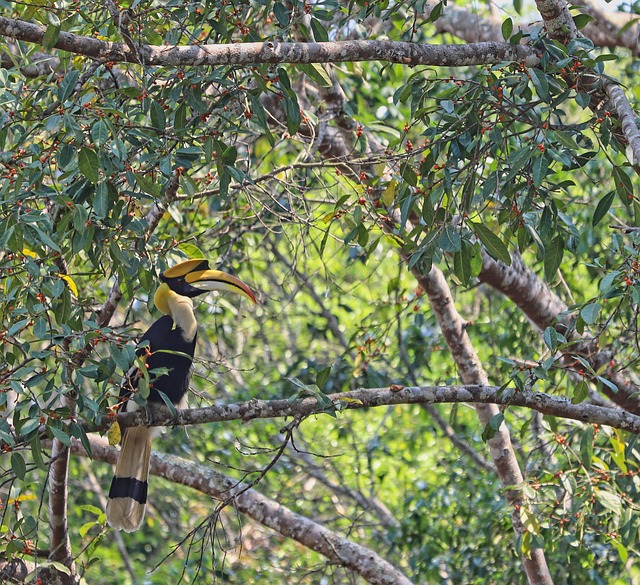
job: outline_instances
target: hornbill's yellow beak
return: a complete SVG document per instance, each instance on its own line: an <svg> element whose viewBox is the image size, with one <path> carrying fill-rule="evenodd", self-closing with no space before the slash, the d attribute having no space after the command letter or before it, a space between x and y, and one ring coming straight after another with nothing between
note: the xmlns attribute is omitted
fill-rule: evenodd
<svg viewBox="0 0 640 585"><path fill-rule="evenodd" d="M208 269L190 273L186 275L185 279L187 283L202 293L209 291L225 291L240 294L255 303L257 302L255 297L252 291L246 284L236 277L222 271Z"/></svg>
<svg viewBox="0 0 640 585"><path fill-rule="evenodd" d="M222 271L210 269L208 261L203 259L185 261L170 268L159 277L171 290L180 295L192 298L210 291L224 291L239 294L256 303L255 295L247 285L236 277Z"/></svg>

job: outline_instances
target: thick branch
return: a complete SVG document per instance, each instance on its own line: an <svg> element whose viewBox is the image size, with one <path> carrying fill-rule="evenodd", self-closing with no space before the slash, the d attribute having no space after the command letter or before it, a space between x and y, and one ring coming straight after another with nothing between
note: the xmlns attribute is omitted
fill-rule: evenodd
<svg viewBox="0 0 640 585"><path fill-rule="evenodd" d="M73 558L68 534L67 517L67 491L69 450L60 440L54 440L52 448L51 457L54 462L51 466L49 477L49 513L50 535L50 560L60 562L71 570L72 575L68 576L60 573L61 579L66 583L75 583Z"/></svg>
<svg viewBox="0 0 640 585"><path fill-rule="evenodd" d="M630 157L636 168L640 165L640 131L637 120L639 118L632 108L627 97L621 87L608 79L604 84L604 89L608 97L614 105L622 126L622 131L634 155Z"/></svg>
<svg viewBox="0 0 640 585"><path fill-rule="evenodd" d="M550 37L559 41L565 43L577 36L577 30L569 9L569 6L566 0L536 0L536 4Z"/></svg>
<svg viewBox="0 0 640 585"><path fill-rule="evenodd" d="M276 501L270 499L232 478L199 464L166 454L152 454L150 468L151 473L173 482L193 488L218 500L227 501L239 511L258 522L326 557L331 563L345 567L363 577L366 581L375 585L411 585L411 581L399 570L372 550L357 544L313 521L290 510ZM117 460L117 451L103 440L91 438L92 459L113 463ZM80 442L73 440L72 449L77 454L86 454Z"/></svg>
<svg viewBox="0 0 640 585"><path fill-rule="evenodd" d="M427 45L402 42L357 40L315 43L292 43L272 41L245 43L177 46L164 46L140 45L135 53L125 44L111 42L61 31L54 48L112 62L124 62L163 66L184 66L247 65L263 63L308 63L374 61L385 61L411 65L458 66L491 64L507 61L522 61L529 67L539 62L537 52L531 48L503 43L480 43L464 45ZM42 44L46 28L28 22L0 17L0 34L23 41Z"/></svg>
<svg viewBox="0 0 640 585"><path fill-rule="evenodd" d="M428 386L399 388L395 386L386 388L361 389L327 396L335 408L341 410L352 410L382 406L408 404L453 403L463 402L525 407L552 416L614 427L640 435L640 417L622 410L589 404L574 404L566 398L553 396L540 392L521 392L510 389L502 390L496 386L463 385L459 386ZM145 410L119 414L116 419L123 426L178 426L238 420L245 422L256 419L283 417L296 417L301 418L328 412L315 398L310 397L293 401L288 399L270 400L253 399L245 402L219 406L177 410L174 417L165 407L159 407L149 416ZM93 426L90 431L101 430Z"/></svg>
<svg viewBox="0 0 640 585"><path fill-rule="evenodd" d="M567 305L530 269L526 266L519 255L512 255L512 262L510 266L491 258L483 251L483 263L479 279L495 288L511 299L541 331L552 325L569 340L579 343L567 349L567 364L575 362L572 356L578 353L589 362L594 371L600 372L604 366L605 371L601 373L617 386L617 393L604 384L601 390L609 399L623 408L635 414L640 414L640 398L637 387L623 373L614 371L610 365L611 356L599 348L596 341L579 335L571 328L570 317Z"/></svg>
<svg viewBox="0 0 640 585"><path fill-rule="evenodd" d="M466 332L466 324L457 311L450 290L442 272L434 266L425 275L414 268L414 274L427 294L443 334L462 378L465 383L483 385L488 384L488 378ZM513 447L508 429L503 422L488 443L492 459L502 486L506 488L515 488L523 483L523 477ZM522 555L522 562L530 585L552 585L553 581L549 572L544 553L541 549L534 549ZM519 489L507 489L505 493L507 500L513 507L512 517L514 530L519 537L526 531L520 519L520 510L523 499ZM476 404L475 407L481 422L486 427L499 412L498 406L485 404Z"/></svg>

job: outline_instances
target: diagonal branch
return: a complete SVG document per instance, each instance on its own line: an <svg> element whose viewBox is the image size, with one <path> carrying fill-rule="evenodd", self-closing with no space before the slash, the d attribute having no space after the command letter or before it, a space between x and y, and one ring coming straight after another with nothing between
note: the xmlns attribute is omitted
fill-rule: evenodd
<svg viewBox="0 0 640 585"><path fill-rule="evenodd" d="M569 366L575 362L572 356L579 354L590 364L593 370L598 372L605 368L603 375L617 386L617 392L603 384L602 392L613 402L632 413L640 415L640 399L637 386L623 373L614 371L610 364L611 354L599 348L596 340L581 336L571 327L568 307L531 269L526 266L519 255L512 255L512 262L510 266L493 259L483 252L482 258L483 264L478 278L504 294L515 303L532 322L542 331L552 326L569 340L576 343L565 353Z"/></svg>
<svg viewBox="0 0 640 585"><path fill-rule="evenodd" d="M370 549L343 537L322 525L294 512L277 502L266 497L254 489L228 476L199 464L171 455L154 453L151 457L150 472L173 482L193 488L218 500L227 501L241 513L285 536L322 555L331 563L345 567L364 578L367 582L376 585L411 585L411 581L397 568ZM101 439L91 438L92 459L115 463L118 451ZM80 442L73 439L72 450L77 454L86 455Z"/></svg>
<svg viewBox="0 0 640 585"><path fill-rule="evenodd" d="M623 134L632 150L633 156L629 157L634 163L636 169L640 168L640 131L637 120L638 116L631 106L628 99L620 85L608 79L604 84L604 89L607 95L613 104L620 120Z"/></svg>
<svg viewBox="0 0 640 585"><path fill-rule="evenodd" d="M449 288L442 272L434 266L425 274L414 268L413 272L427 295L460 374L465 383L484 385L488 384L488 378L466 332L466 324L457 311ZM509 429L502 422L494 435L487 443L500 481L505 490L505 497L513 508L512 515L513 528L518 537L522 537L526 531L520 516L520 510L524 501L521 491L516 488L523 483L523 477L511 441ZM553 581L549 572L543 549L534 549L522 553L522 562L530 585L552 585ZM497 406L486 404L474 404L480 421L486 427L500 411Z"/></svg>

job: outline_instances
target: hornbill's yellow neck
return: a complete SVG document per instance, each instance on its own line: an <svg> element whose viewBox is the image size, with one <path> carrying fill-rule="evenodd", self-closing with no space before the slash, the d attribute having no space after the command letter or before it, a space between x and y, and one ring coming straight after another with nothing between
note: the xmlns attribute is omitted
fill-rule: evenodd
<svg viewBox="0 0 640 585"><path fill-rule="evenodd" d="M158 288L155 294L154 301L157 308L164 314L171 316L176 326L182 330L185 339L191 340L195 337L197 328L197 323L193 309L193 302L191 298L179 294L171 290L167 283L162 283Z"/></svg>

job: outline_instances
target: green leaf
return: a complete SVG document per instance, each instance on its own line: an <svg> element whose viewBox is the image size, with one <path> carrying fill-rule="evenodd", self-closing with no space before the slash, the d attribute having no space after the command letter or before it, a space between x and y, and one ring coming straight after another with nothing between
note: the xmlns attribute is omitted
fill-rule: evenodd
<svg viewBox="0 0 640 585"><path fill-rule="evenodd" d="M60 82L58 88L58 100L63 103L72 95L74 91L79 78L79 72L75 70L70 70Z"/></svg>
<svg viewBox="0 0 640 585"><path fill-rule="evenodd" d="M525 147L513 153L509 158L509 165L508 163L509 172L503 180L505 184L513 180L520 172L524 166L530 163L532 156L532 148Z"/></svg>
<svg viewBox="0 0 640 585"><path fill-rule="evenodd" d="M198 246L191 242L186 242L179 245L178 248L183 252L184 252L188 259L192 259L205 258L206 256Z"/></svg>
<svg viewBox="0 0 640 585"><path fill-rule="evenodd" d="M535 188L536 187L540 187L547 174L549 166L549 160L545 154L543 154L535 158L532 168L532 175Z"/></svg>
<svg viewBox="0 0 640 585"><path fill-rule="evenodd" d="M313 35L316 42L325 42L329 41L328 33L326 27L316 19L312 17L310 20L310 24Z"/></svg>
<svg viewBox="0 0 640 585"><path fill-rule="evenodd" d="M617 516L620 516L622 512L622 503L618 495L606 489L602 489L594 488L594 492L597 500L604 508L609 510Z"/></svg>
<svg viewBox="0 0 640 585"><path fill-rule="evenodd" d="M616 190L620 198L627 207L633 202L633 186L630 178L626 171L622 167L614 166L613 169L613 177L615 182Z"/></svg>
<svg viewBox="0 0 640 585"><path fill-rule="evenodd" d="M75 159L76 151L72 146L68 144L64 144L59 150L57 154L57 162L59 167L65 170L70 166Z"/></svg>
<svg viewBox="0 0 640 585"><path fill-rule="evenodd" d="M576 95L575 99L579 106L580 105L584 110L588 107L591 100L590 95L586 93L582 92L581 92Z"/></svg>
<svg viewBox="0 0 640 585"><path fill-rule="evenodd" d="M285 6L280 2L276 2L273 6L273 11L279 23L282 27L286 27L289 23L290 17L289 12Z"/></svg>
<svg viewBox="0 0 640 585"><path fill-rule="evenodd" d="M610 191L601 198L597 205L592 218L592 226L595 227L604 217L608 212L610 208L616 193L615 191Z"/></svg>
<svg viewBox="0 0 640 585"><path fill-rule="evenodd" d="M174 119L174 131L180 131L186 129L187 119L187 107L185 103L183 103L175 110Z"/></svg>
<svg viewBox="0 0 640 585"><path fill-rule="evenodd" d="M134 86L126 86L118 89L118 93L119 93L126 97L131 98L139 99L143 91L139 88Z"/></svg>
<svg viewBox="0 0 640 585"><path fill-rule="evenodd" d="M576 152L580 150L579 145L575 141L572 134L567 131L554 131L556 132L549 133L549 137L552 142L554 136L559 142L568 149L573 152Z"/></svg>
<svg viewBox="0 0 640 585"><path fill-rule="evenodd" d="M597 56L594 60L598 63L608 61L612 61L619 60L620 57L618 55L609 53L605 53ZM636 18L631 21L627 22L619 31L620 35L624 33L624 29L630 24L637 23L640 19Z"/></svg>
<svg viewBox="0 0 640 585"><path fill-rule="evenodd" d="M157 182L152 178L148 177L141 173L134 173L136 181L142 190L144 192L154 197L159 197L161 189Z"/></svg>
<svg viewBox="0 0 640 585"><path fill-rule="evenodd" d="M55 439L59 440L62 443L67 447L71 445L71 440L69 434L62 429L54 426L50 426L49 428Z"/></svg>
<svg viewBox="0 0 640 585"><path fill-rule="evenodd" d="M130 352L127 346L120 348L114 343L109 343L109 351L110 355L117 367L121 370L126 373L130 369L132 365L134 360L134 356Z"/></svg>
<svg viewBox="0 0 640 585"><path fill-rule="evenodd" d="M160 131L164 131L166 127L166 120L165 113L162 107L155 101L151 101L150 112L151 125L156 129Z"/></svg>
<svg viewBox="0 0 640 585"><path fill-rule="evenodd" d="M462 242L458 230L450 226L446 226L442 232L438 240L438 244L443 251L451 253L455 253L460 251L462 247Z"/></svg>
<svg viewBox="0 0 640 585"><path fill-rule="evenodd" d="M39 241L46 246L56 251L60 252L60 247L53 241L49 235L38 227L33 225L33 230L37 233Z"/></svg>
<svg viewBox="0 0 640 585"><path fill-rule="evenodd" d="M54 561L43 561L39 563L39 567L42 568L52 567L56 569L56 571L60 572L68 576L70 576L71 573L69 568L60 562Z"/></svg>
<svg viewBox="0 0 640 585"><path fill-rule="evenodd" d="M556 330L552 327L547 327L544 332L543 337L545 343L551 352L555 352L557 348L558 344L558 334Z"/></svg>
<svg viewBox="0 0 640 585"><path fill-rule="evenodd" d="M319 388L323 388L329 379L331 374L332 368L333 367L329 366L317 373L316 378L316 384Z"/></svg>
<svg viewBox="0 0 640 585"><path fill-rule="evenodd" d="M593 444L594 430L592 426L588 426L581 432L580 451L580 459L582 463L587 470L591 468L593 456ZM587 383L581 380L580 384L585 384ZM574 390L574 396L576 393Z"/></svg>
<svg viewBox="0 0 640 585"><path fill-rule="evenodd" d="M109 209L109 191L106 182L102 181L97 185L96 194L93 203L93 209L95 214L98 219L102 219L107 216Z"/></svg>
<svg viewBox="0 0 640 585"><path fill-rule="evenodd" d="M530 68L529 71L534 86L540 98L546 101L549 99L549 83L546 75L542 70L535 68Z"/></svg>
<svg viewBox="0 0 640 585"><path fill-rule="evenodd" d="M95 515L99 516L103 514L104 513L101 509L97 507L92 505L86 504L87 505L82 505L78 508L83 511L86 511Z"/></svg>
<svg viewBox="0 0 640 585"><path fill-rule="evenodd" d="M24 459L21 454L17 452L13 452L11 456L11 465L12 469L16 476L20 480L24 480L26 473L26 464Z"/></svg>
<svg viewBox="0 0 640 585"><path fill-rule="evenodd" d="M614 393L618 393L619 390L616 384L615 384L603 376L597 375L596 380L605 386L606 386Z"/></svg>
<svg viewBox="0 0 640 585"><path fill-rule="evenodd" d="M573 17L573 19L577 29L579 30L583 28L590 22L594 21L596 19L592 16L587 14L578 14Z"/></svg>
<svg viewBox="0 0 640 585"><path fill-rule="evenodd" d="M482 436L483 441L486 442L494 437L504 420L504 415L501 411L498 414L494 415L487 425L483 431Z"/></svg>
<svg viewBox="0 0 640 585"><path fill-rule="evenodd" d="M443 2L441 1L433 7L433 8L429 14L428 18L427 19L428 22L434 22L438 19L439 19L442 14L443 8Z"/></svg>
<svg viewBox="0 0 640 585"><path fill-rule="evenodd" d="M404 180L411 186L416 187L418 179L416 173L411 165L406 164L401 167L401 175Z"/></svg>
<svg viewBox="0 0 640 585"><path fill-rule="evenodd" d="M224 164L232 166L234 165L237 159L237 148L232 145L225 148L221 156L221 159Z"/></svg>
<svg viewBox="0 0 640 585"><path fill-rule="evenodd" d="M329 75L324 66L318 63L312 63L308 64L303 64L299 65L300 69L321 87L332 87L333 84Z"/></svg>
<svg viewBox="0 0 640 585"><path fill-rule="evenodd" d="M57 25L50 24L47 28L44 34L41 42L44 49L47 51L51 50L57 42L61 31L61 28L59 22Z"/></svg>
<svg viewBox="0 0 640 585"><path fill-rule="evenodd" d="M298 131L301 123L300 112L300 108L295 96L291 97L287 95L282 102L286 117L287 130L291 136L295 135Z"/></svg>
<svg viewBox="0 0 640 585"><path fill-rule="evenodd" d="M167 407L171 415L174 416L176 415L176 406L171 400L165 393L158 390L158 394L163 401Z"/></svg>
<svg viewBox="0 0 640 585"><path fill-rule="evenodd" d="M84 539L89 531L89 530L95 526L99 526L99 524L95 521L90 521L81 526L78 530L78 533L80 537Z"/></svg>
<svg viewBox="0 0 640 585"><path fill-rule="evenodd" d="M78 155L78 166L81 173L92 183L97 184L100 178L99 171L99 162L97 153L93 149L86 147L82 147Z"/></svg>
<svg viewBox="0 0 640 585"><path fill-rule="evenodd" d="M580 311L580 316L586 324L591 325L595 324L598 318L601 308L599 303L595 302L585 305Z"/></svg>
<svg viewBox="0 0 640 585"><path fill-rule="evenodd" d="M545 245L544 269L545 275L545 279L549 281L554 279L563 257L565 246L564 240L560 234L557 235Z"/></svg>
<svg viewBox="0 0 640 585"><path fill-rule="evenodd" d="M582 402L588 398L588 384L584 380L580 380L574 388L573 395L571 401L574 404L578 404Z"/></svg>
<svg viewBox="0 0 640 585"><path fill-rule="evenodd" d="M119 161L125 161L127 157L127 148L124 142L120 139L116 137L111 141L110 145L110 149L112 153L116 156Z"/></svg>
<svg viewBox="0 0 640 585"><path fill-rule="evenodd" d="M474 232L490 255L495 259L501 261L507 265L511 265L511 258L508 249L501 239L488 228L484 225L478 222L469 222Z"/></svg>
<svg viewBox="0 0 640 585"><path fill-rule="evenodd" d="M622 543L617 540L613 540L612 544L617 550L620 559L623 565L628 561L629 553L627 549Z"/></svg>
<svg viewBox="0 0 640 585"><path fill-rule="evenodd" d="M621 272L617 270L611 272L606 274L601 280L598 287L600 292L604 294L610 291L611 288L615 286L616 279L620 276Z"/></svg>
<svg viewBox="0 0 640 585"><path fill-rule="evenodd" d="M102 120L100 120L92 126L91 133L92 139L96 146L102 146L108 142L109 136L109 130L107 124Z"/></svg>
<svg viewBox="0 0 640 585"><path fill-rule="evenodd" d="M460 252L454 253L454 272L455 274L463 285L468 286L472 277L471 260L471 251L469 246L463 246Z"/></svg>
<svg viewBox="0 0 640 585"><path fill-rule="evenodd" d="M501 29L502 35L504 40L507 41L511 37L513 30L513 22L512 20L509 16L507 19L503 21Z"/></svg>

